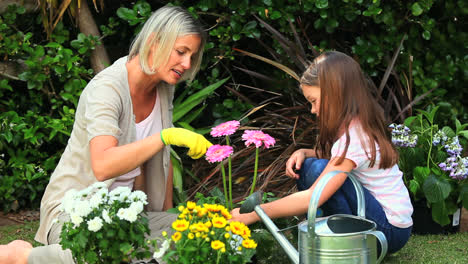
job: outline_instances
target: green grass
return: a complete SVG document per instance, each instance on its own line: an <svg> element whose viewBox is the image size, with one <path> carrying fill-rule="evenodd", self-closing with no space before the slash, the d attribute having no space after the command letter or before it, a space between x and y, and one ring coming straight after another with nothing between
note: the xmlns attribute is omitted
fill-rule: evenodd
<svg viewBox="0 0 468 264"><path fill-rule="evenodd" d="M6 244L14 240L18 240L19 239L31 242L35 246L40 246L41 244L35 241L34 242L34 237L37 230L39 226L39 221L33 221L31 222L27 222L24 224L1 226L0 227L0 244Z"/></svg>
<svg viewBox="0 0 468 264"><path fill-rule="evenodd" d="M468 263L468 232L460 233L448 235L413 235L403 249L394 254L387 255L382 263L387 264L400 264L427 263L431 264L440 263L461 264ZM17 239L22 239L30 242L35 246L41 245L34 241L35 233L39 225L39 221L34 221L23 224L6 226L0 226L0 244L6 244ZM283 253L282 249L278 248L278 253Z"/></svg>
<svg viewBox="0 0 468 264"><path fill-rule="evenodd" d="M382 263L388 264L405 263L441 263L460 264L468 263L468 232L460 233L446 235L413 235L403 249L394 254L388 255Z"/></svg>

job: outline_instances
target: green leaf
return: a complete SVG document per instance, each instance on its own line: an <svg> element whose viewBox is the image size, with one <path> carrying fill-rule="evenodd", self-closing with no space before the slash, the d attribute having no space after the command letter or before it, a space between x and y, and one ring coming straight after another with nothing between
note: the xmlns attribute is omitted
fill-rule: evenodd
<svg viewBox="0 0 468 264"><path fill-rule="evenodd" d="M120 246L120 251L125 254L129 254L132 249L132 246L127 242L123 243Z"/></svg>
<svg viewBox="0 0 468 264"><path fill-rule="evenodd" d="M328 7L328 0L316 0L315 2L315 6L319 9L323 9Z"/></svg>
<svg viewBox="0 0 468 264"><path fill-rule="evenodd" d="M213 93L213 91L220 87L223 84L231 77L228 77L213 84L208 86L187 98L185 101L178 105L174 105L173 118L173 122L176 122L186 114L194 108L194 107L203 102L203 100Z"/></svg>
<svg viewBox="0 0 468 264"><path fill-rule="evenodd" d="M432 217L434 221L438 223L442 226L444 226L448 224L450 224L450 220L449 215L444 202L437 202L439 203L435 203L431 204L432 212Z"/></svg>
<svg viewBox="0 0 468 264"><path fill-rule="evenodd" d="M418 181L414 180L410 180L409 188L411 193L412 193L415 197L418 192L420 188L420 185Z"/></svg>
<svg viewBox="0 0 468 264"><path fill-rule="evenodd" d="M459 135L461 135L467 139L468 139L468 130L463 130L465 131L461 131L460 130Z"/></svg>
<svg viewBox="0 0 468 264"><path fill-rule="evenodd" d="M271 19L274 20L282 17L282 15L278 10L277 12L276 10L272 12L270 16Z"/></svg>
<svg viewBox="0 0 468 264"><path fill-rule="evenodd" d="M452 128L448 127L449 126L445 126L441 129L445 134L446 136L450 138L456 136L456 135Z"/></svg>
<svg viewBox="0 0 468 264"><path fill-rule="evenodd" d="M423 185L423 189L425 196L428 201L432 203L436 203L444 201L449 195L452 190L452 188L450 184L447 180L442 178L438 178L436 175L431 173L427 178Z"/></svg>
<svg viewBox="0 0 468 264"><path fill-rule="evenodd" d="M424 30L422 34L422 37L426 40L430 40L431 36L431 33L429 31L425 30Z"/></svg>
<svg viewBox="0 0 468 264"><path fill-rule="evenodd" d="M429 168L420 166L418 166L413 169L413 176L414 178L419 184L420 185L425 182L425 181L431 172Z"/></svg>
<svg viewBox="0 0 468 264"><path fill-rule="evenodd" d="M461 188L460 190L460 194L457 202L459 203L461 202L464 208L468 210L468 181L466 178L465 180L461 182L464 182L464 184Z"/></svg>
<svg viewBox="0 0 468 264"><path fill-rule="evenodd" d="M128 21L135 20L137 19L136 12L134 10L122 7L117 10L117 15L121 18Z"/></svg>
<svg viewBox="0 0 468 264"><path fill-rule="evenodd" d="M415 16L418 16L422 14L423 12L423 10L419 3L420 2L415 2L417 3L414 3L411 7L412 14Z"/></svg>

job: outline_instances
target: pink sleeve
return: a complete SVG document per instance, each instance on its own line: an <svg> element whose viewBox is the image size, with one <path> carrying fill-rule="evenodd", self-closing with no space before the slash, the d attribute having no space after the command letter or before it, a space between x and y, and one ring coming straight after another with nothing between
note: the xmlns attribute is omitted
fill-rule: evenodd
<svg viewBox="0 0 468 264"><path fill-rule="evenodd" d="M360 168L363 164L368 163L369 159L365 151L362 146L361 138L363 139L367 139L367 136L363 134L360 130L358 126L353 126L349 128L350 143L348 149L346 153L345 158L351 160L356 164L356 168ZM345 149L346 143L346 132L333 144L331 152L331 157L341 157Z"/></svg>

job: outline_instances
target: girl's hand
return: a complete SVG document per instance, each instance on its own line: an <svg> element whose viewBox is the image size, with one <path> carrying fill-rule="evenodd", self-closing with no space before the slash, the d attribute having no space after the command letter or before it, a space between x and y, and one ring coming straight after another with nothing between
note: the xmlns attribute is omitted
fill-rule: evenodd
<svg viewBox="0 0 468 264"><path fill-rule="evenodd" d="M300 169L303 163L306 158L306 150L304 149L299 149L294 152L290 157L286 163L286 167L285 171L286 175L294 179L299 179L299 175L295 171Z"/></svg>
<svg viewBox="0 0 468 264"><path fill-rule="evenodd" d="M256 212L247 213L243 214L240 213L240 208L235 208L230 212L232 217L229 221L234 221L241 222L247 225L249 225L258 221L259 220L256 214Z"/></svg>

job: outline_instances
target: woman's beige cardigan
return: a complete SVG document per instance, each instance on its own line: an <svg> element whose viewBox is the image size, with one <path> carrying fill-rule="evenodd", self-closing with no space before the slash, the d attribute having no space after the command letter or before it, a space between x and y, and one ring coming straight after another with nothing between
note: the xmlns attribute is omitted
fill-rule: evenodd
<svg viewBox="0 0 468 264"><path fill-rule="evenodd" d="M47 236L55 218L61 214L59 206L64 195L70 189L81 190L97 181L92 171L89 148L89 143L92 138L102 135L111 135L118 139L118 145L124 145L135 141L136 135L135 121L128 83L126 66L127 57L123 57L94 77L82 92L77 109L73 129L67 145L45 191L41 202L40 215L40 226L35 238L39 243L48 244ZM169 147L164 147L163 152L163 164L157 164L156 159L150 159L145 163L146 187L148 198L148 211L162 211L166 188L166 181L170 162ZM160 97L162 126L163 129L172 126L172 102L174 94L174 86L164 83L157 86L158 93ZM164 175L155 175L154 170L160 166L164 166ZM111 185L114 179L106 180L107 187Z"/></svg>

